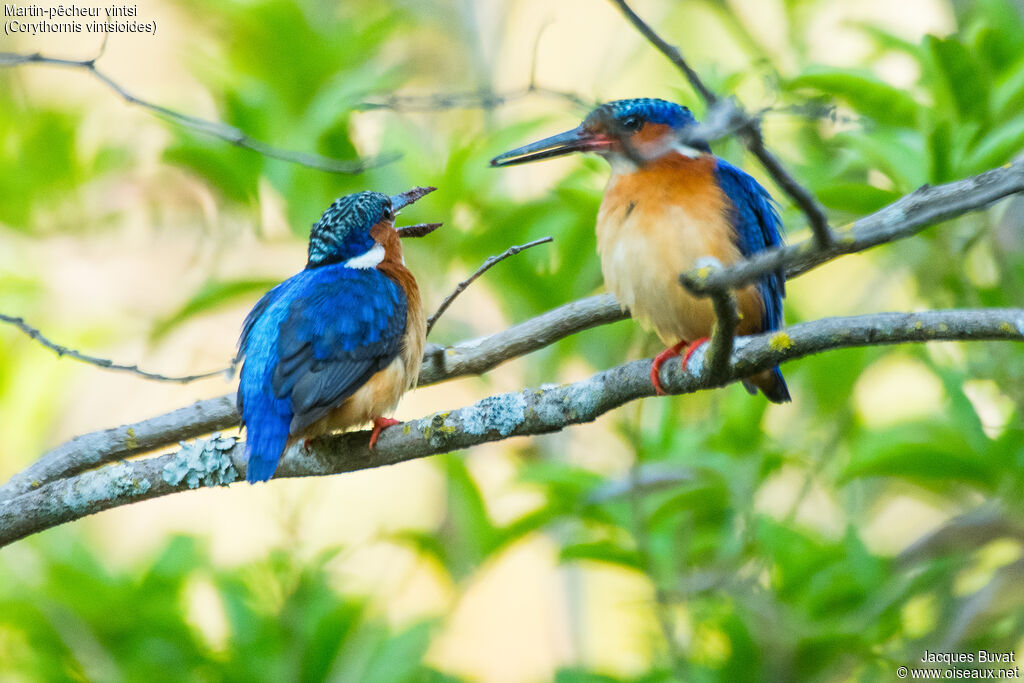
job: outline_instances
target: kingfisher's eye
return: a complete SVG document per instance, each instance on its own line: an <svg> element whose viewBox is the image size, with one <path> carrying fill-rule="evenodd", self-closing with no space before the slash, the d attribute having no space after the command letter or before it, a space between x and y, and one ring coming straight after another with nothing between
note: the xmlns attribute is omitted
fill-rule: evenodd
<svg viewBox="0 0 1024 683"><path fill-rule="evenodd" d="M624 129L631 132L635 132L639 130L643 127L643 120L641 116L634 114L622 118L619 122Z"/></svg>
<svg viewBox="0 0 1024 683"><path fill-rule="evenodd" d="M389 204L384 207L383 216L384 219L391 220L395 218L394 212L390 204Z"/></svg>

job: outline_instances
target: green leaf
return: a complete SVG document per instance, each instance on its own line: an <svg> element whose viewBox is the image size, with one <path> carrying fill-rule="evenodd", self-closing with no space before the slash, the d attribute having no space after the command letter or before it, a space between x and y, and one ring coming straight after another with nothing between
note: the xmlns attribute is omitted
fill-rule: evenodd
<svg viewBox="0 0 1024 683"><path fill-rule="evenodd" d="M635 549L628 549L610 540L570 544L563 546L559 554L559 560L563 562L584 561L591 561L620 566L636 570L641 570L639 556Z"/></svg>
<svg viewBox="0 0 1024 683"><path fill-rule="evenodd" d="M874 212L900 198L901 194L897 192L883 189L864 183L840 183L817 189L815 195L829 208L858 215L864 215Z"/></svg>
<svg viewBox="0 0 1024 683"><path fill-rule="evenodd" d="M865 437L857 446L849 464L840 477L845 480L867 477L900 477L920 483L964 483L990 490L997 478L998 473L983 454L976 452L955 426L931 423L919 423L900 426L887 431L873 433Z"/></svg>
<svg viewBox="0 0 1024 683"><path fill-rule="evenodd" d="M864 23L856 23L852 25L869 36L879 51L892 51L905 53L916 60L921 59L922 51L920 46L880 27Z"/></svg>
<svg viewBox="0 0 1024 683"><path fill-rule="evenodd" d="M894 87L873 77L842 70L822 70L804 74L790 81L789 86L796 89L809 88L826 95L836 97L844 101L859 113L884 124L905 127L913 127L917 125L920 106L905 90Z"/></svg>
<svg viewBox="0 0 1024 683"><path fill-rule="evenodd" d="M956 37L942 38L927 35L925 42L934 63L944 94L953 104L961 120L969 120L984 121L988 115L988 79L986 73L972 56L966 47Z"/></svg>
<svg viewBox="0 0 1024 683"><path fill-rule="evenodd" d="M1021 116L987 133L969 154L963 163L965 174L970 175L980 173L1010 161L1024 149L1024 116Z"/></svg>
<svg viewBox="0 0 1024 683"><path fill-rule="evenodd" d="M159 340L175 328L191 318L235 303L240 299L250 297L255 293L265 293L279 282L274 280L255 279L249 280L208 281L177 311L170 316L156 323L151 333L151 340ZM242 322L239 321L239 330Z"/></svg>
<svg viewBox="0 0 1024 683"><path fill-rule="evenodd" d="M404 631L381 642L368 665L361 673L358 680L364 683L398 683L407 682L412 683L423 680L422 675L421 662L430 644L432 634L436 627L435 620L428 620L413 625Z"/></svg>
<svg viewBox="0 0 1024 683"><path fill-rule="evenodd" d="M944 183L954 179L952 168L952 127L948 120L943 119L936 121L928 138L928 147L930 154L930 182L934 184Z"/></svg>
<svg viewBox="0 0 1024 683"><path fill-rule="evenodd" d="M992 91L992 104L993 114L998 120L1017 116L1024 107L1024 58L1021 58L995 81Z"/></svg>

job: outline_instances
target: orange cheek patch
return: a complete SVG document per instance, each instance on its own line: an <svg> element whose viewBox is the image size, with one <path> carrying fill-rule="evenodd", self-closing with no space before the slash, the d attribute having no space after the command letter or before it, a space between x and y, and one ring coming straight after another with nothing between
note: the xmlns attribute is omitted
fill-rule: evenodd
<svg viewBox="0 0 1024 683"><path fill-rule="evenodd" d="M651 143L658 142L671 133L671 128L665 124L657 124L648 122L636 133L633 136L633 140L637 143Z"/></svg>

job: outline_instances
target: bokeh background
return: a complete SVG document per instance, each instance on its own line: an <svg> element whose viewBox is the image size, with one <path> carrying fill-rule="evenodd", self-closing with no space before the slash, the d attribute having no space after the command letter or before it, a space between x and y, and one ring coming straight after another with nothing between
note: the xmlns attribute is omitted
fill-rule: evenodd
<svg viewBox="0 0 1024 683"><path fill-rule="evenodd" d="M105 512L0 549L0 680L668 681L886 680L930 650L1024 652L1024 353L1010 344L943 344L843 350L788 364L793 404L775 407L735 386L684 397L645 400L563 433L508 441L388 468L320 479L192 492ZM496 171L486 161L501 150L574 126L592 101L655 95L704 109L677 72L606 3L592 0L243 1L147 0L138 4L139 21L158 21L157 35L112 35L97 65L133 94L189 114L226 122L274 145L347 159L399 152L402 158L356 176L328 174L267 158L196 133L127 104L84 71L34 65L0 69L0 312L19 315L65 345L171 375L226 366L246 311L268 287L303 267L309 226L337 195L364 189L395 192L426 183L441 189L402 214L405 221L444 220L445 228L405 247L429 309L491 253L549 234L556 240L499 264L460 298L430 337L439 344L485 335L602 288L592 226L607 171L601 161L579 157ZM925 183L942 183L1006 163L1024 147L1024 4L1018 0L636 0L635 8L684 52L713 88L765 113L766 139L842 225ZM924 232L919 237L834 262L790 283L785 319L927 308L1020 305L1024 298L1024 206L1019 198ZM143 419L235 388L220 377L187 385L156 383L60 359L14 329L0 328L0 480L76 434ZM653 337L627 321L581 333L489 373L411 392L397 410L401 419L468 404L492 393L574 379L659 350ZM98 54L95 34L0 37L3 50L79 59ZM805 237L804 221L734 140L715 151L750 170L780 198L790 241ZM455 109L430 95L482 92Z"/></svg>

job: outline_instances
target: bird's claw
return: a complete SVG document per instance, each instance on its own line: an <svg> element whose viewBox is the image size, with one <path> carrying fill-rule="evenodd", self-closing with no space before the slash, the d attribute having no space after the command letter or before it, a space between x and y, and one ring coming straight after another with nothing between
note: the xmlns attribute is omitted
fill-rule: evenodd
<svg viewBox="0 0 1024 683"><path fill-rule="evenodd" d="M683 368L685 368L690 358L697 349L703 344L709 341L709 337L702 337L689 344L683 356L682 363Z"/></svg>
<svg viewBox="0 0 1024 683"><path fill-rule="evenodd" d="M658 396L663 396L667 395L660 381L660 368L668 359L679 355L682 348L687 342L682 341L677 344L664 350L655 357L650 373L650 378L655 391Z"/></svg>
<svg viewBox="0 0 1024 683"><path fill-rule="evenodd" d="M373 428L369 442L369 450L373 451L382 429L402 423L399 421L394 419L382 417L373 418Z"/></svg>

